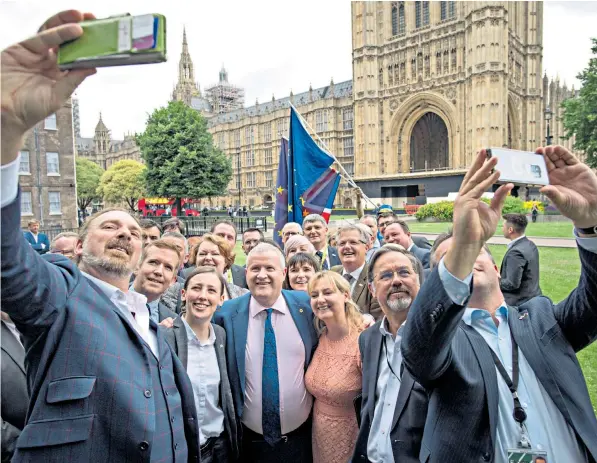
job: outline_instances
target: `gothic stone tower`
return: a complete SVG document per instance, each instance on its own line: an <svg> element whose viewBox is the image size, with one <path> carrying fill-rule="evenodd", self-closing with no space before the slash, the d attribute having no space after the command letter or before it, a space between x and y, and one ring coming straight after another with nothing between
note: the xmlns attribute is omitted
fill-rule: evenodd
<svg viewBox="0 0 597 463"><path fill-rule="evenodd" d="M191 99L201 95L200 88L195 80L193 64L189 53L186 33L186 29L183 29L183 43L181 55L179 63L179 70L178 81L173 92L172 99L182 101L191 106Z"/></svg>
<svg viewBox="0 0 597 463"><path fill-rule="evenodd" d="M494 145L533 151L542 141L542 2L468 1L417 1L413 2L352 2L352 11L354 110L355 114L355 178L370 198L400 206L419 197L441 197L458 190L463 173L477 150Z"/></svg>
<svg viewBox="0 0 597 463"><path fill-rule="evenodd" d="M106 160L106 155L110 152L111 148L111 135L109 130L104 123L102 119L101 113L100 112L99 120L96 126L95 130L95 134L93 138L95 154L95 162L99 164L103 169L107 169Z"/></svg>

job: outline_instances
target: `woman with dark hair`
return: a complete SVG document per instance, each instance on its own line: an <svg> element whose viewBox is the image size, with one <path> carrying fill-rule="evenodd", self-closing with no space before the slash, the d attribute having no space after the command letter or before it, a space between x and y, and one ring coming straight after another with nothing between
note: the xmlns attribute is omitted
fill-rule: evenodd
<svg viewBox="0 0 597 463"><path fill-rule="evenodd" d="M224 299L226 280L214 267L199 267L186 279L182 293L185 306L185 314L173 321L173 328L166 330L166 338L186 369L192 384L197 413L201 452L201 461L211 463L223 463L236 460L239 455L238 443L239 437L238 426L226 364L226 334L223 328L211 323L212 316Z"/></svg>
<svg viewBox="0 0 597 463"><path fill-rule="evenodd" d="M308 253L301 252L293 255L287 263L287 273L284 285L285 289L304 291L307 291L307 286L312 276L320 270L320 266L319 259Z"/></svg>

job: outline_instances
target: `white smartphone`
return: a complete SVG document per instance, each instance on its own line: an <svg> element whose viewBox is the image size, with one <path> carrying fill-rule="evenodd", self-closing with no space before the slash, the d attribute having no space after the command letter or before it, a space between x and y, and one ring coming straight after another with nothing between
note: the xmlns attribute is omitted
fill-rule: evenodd
<svg viewBox="0 0 597 463"><path fill-rule="evenodd" d="M489 148L486 150L488 158L492 157L496 157L498 161L495 168L500 171L500 177L498 181L501 183L512 183L520 185L525 185L538 186L549 185L549 180L548 173L544 157L536 153L500 148Z"/></svg>

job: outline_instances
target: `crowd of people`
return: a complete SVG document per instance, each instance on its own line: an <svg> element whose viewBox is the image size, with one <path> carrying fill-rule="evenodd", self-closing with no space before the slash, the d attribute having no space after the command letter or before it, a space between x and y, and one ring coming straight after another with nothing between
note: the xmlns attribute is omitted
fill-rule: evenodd
<svg viewBox="0 0 597 463"><path fill-rule="evenodd" d="M50 18L35 36L2 51L1 238L2 368L2 459L8 461L153 461L344 463L348 461L389 462L597 462L597 422L576 353L597 339L597 175L561 146L538 148L549 169L550 184L541 190L574 225L581 266L580 283L565 300L555 303L540 293L538 249L525 235L526 217L505 214L503 232L511 241L499 270L486 243L496 230L505 198L514 185L501 185L488 205L480 197L499 180L496 161L481 150L465 176L455 203L453 229L431 243L411 234L408 224L387 207L354 223L345 221L331 234L323 217L311 213L301 223L287 223L281 232L283 248L254 228L240 234L247 264L236 265L235 246L239 235L233 222L220 220L203 236L186 237L184 219L172 218L162 227L152 220L139 220L123 210L106 208L87 218L78 233L61 234L48 243L34 222L22 233L18 179L19 151L25 132L57 110L92 70L58 71L54 48L82 34L77 22L93 16L69 10Z"/></svg>

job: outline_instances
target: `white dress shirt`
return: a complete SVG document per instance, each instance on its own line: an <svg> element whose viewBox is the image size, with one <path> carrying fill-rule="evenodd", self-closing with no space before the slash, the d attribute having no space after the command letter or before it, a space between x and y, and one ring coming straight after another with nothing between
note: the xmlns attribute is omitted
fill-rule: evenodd
<svg viewBox="0 0 597 463"><path fill-rule="evenodd" d="M523 235L512 240L507 244L508 249L509 248L517 241L521 239L526 237L527 236L523 234Z"/></svg>
<svg viewBox="0 0 597 463"><path fill-rule="evenodd" d="M350 286L351 294L353 290L354 291L355 286L364 268L365 264L363 264L363 265L352 272L348 272L343 268L342 276L343 275L344 276L349 274L353 277L350 283Z"/></svg>
<svg viewBox="0 0 597 463"><path fill-rule="evenodd" d="M192 383L195 405L197 412L200 440L200 445L204 445L209 438L220 436L224 429L224 414L219 405L221 377L215 347L216 336L213 327L209 324L209 338L206 342L199 340L184 318L181 318L186 330L188 342L187 355L187 373Z"/></svg>
<svg viewBox="0 0 597 463"><path fill-rule="evenodd" d="M282 435L288 434L302 425L308 418L311 412L313 400L311 395L306 389L304 381L305 367L305 348L302 339L283 296L281 294L273 305L272 324L275 333L280 391L280 418ZM263 434L262 423L262 379L264 338L265 334L266 307L262 306L251 296L249 307L249 319L245 357L245 399L243 415L243 423L250 429L259 434Z"/></svg>

